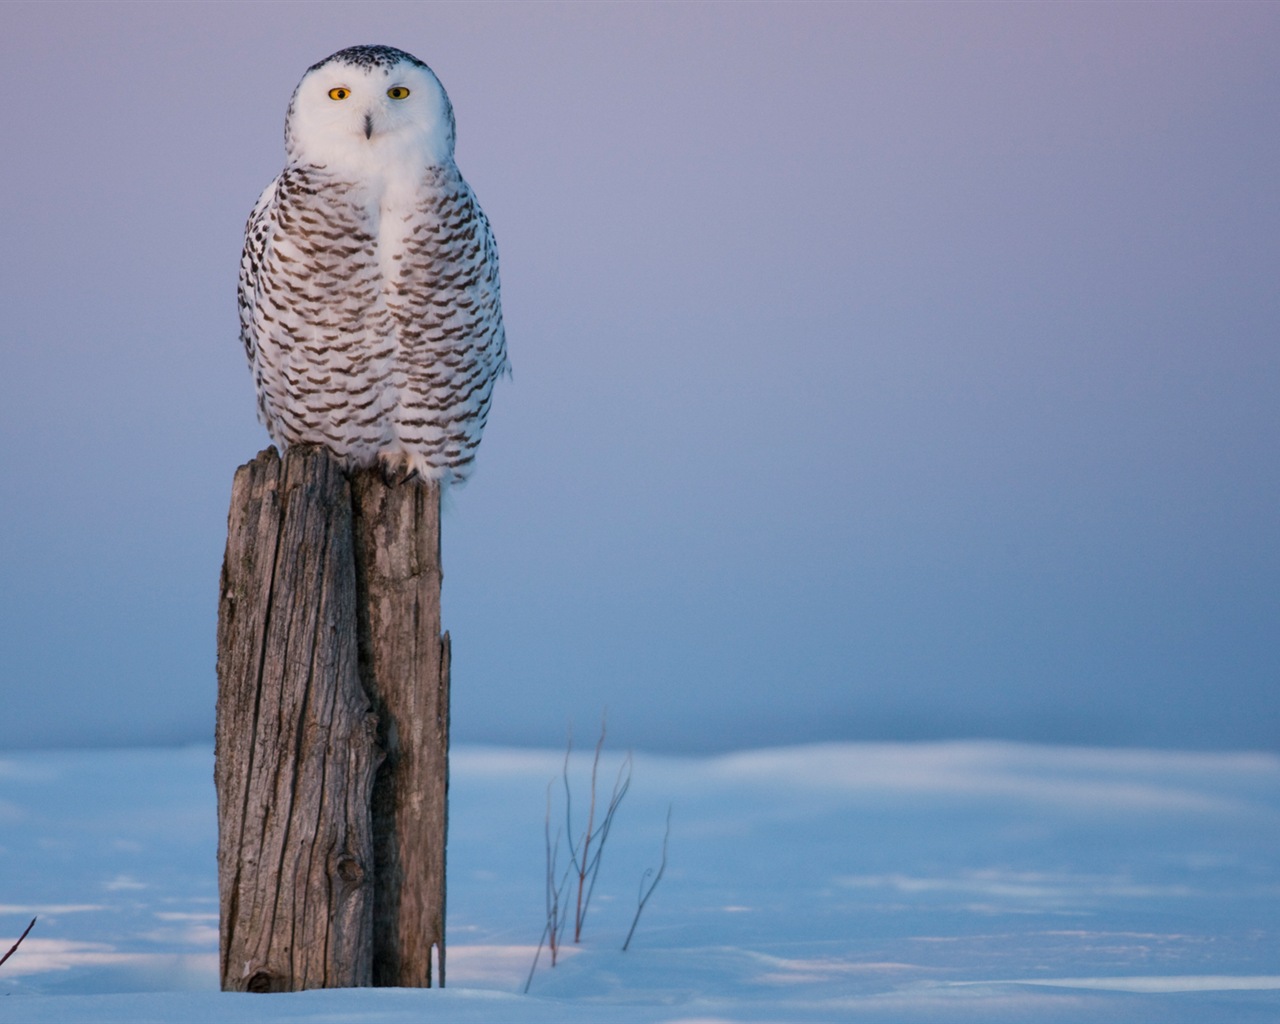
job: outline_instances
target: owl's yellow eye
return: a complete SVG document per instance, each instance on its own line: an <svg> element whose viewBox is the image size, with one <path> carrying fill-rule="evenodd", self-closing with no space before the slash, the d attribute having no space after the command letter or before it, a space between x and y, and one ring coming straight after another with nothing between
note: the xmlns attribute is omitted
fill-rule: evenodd
<svg viewBox="0 0 1280 1024"><path fill-rule="evenodd" d="M328 96L333 100L337 101L344 100L349 97L350 93L349 89L342 87L336 87L328 91Z"/></svg>
<svg viewBox="0 0 1280 1024"><path fill-rule="evenodd" d="M387 94L391 99L400 100L407 98L410 94L410 90L402 86L396 86L388 89Z"/></svg>

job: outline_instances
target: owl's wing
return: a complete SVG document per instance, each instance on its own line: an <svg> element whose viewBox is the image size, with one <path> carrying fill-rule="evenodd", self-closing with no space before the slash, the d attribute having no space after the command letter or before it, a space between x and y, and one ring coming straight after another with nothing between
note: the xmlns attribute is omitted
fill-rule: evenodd
<svg viewBox="0 0 1280 1024"><path fill-rule="evenodd" d="M478 234L481 245L480 271L477 275L474 288L481 307L489 311L488 318L492 327L487 356L488 371L491 379L504 375L511 376L511 368L507 353L505 329L501 308L498 247L489 221L468 187L471 203L478 222Z"/></svg>
<svg viewBox="0 0 1280 1024"><path fill-rule="evenodd" d="M278 175L261 193L247 221L239 274L238 301L240 324L240 337L251 366L254 362L256 347L254 331L254 312L260 297L261 275L269 235L275 219L277 190L281 180Z"/></svg>

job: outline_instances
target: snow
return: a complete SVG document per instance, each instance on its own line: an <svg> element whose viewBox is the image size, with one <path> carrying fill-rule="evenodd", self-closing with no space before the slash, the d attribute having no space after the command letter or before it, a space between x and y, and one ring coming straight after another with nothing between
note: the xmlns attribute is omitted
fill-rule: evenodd
<svg viewBox="0 0 1280 1024"><path fill-rule="evenodd" d="M538 1022L925 1021L1273 1022L1280 1018L1280 759L1272 755L1085 749L976 743L822 745L699 758L635 756L632 785L617 816L583 938L552 971L543 955L528 995L521 993L543 925L543 833L548 787L558 800L562 752L461 747L452 758L447 986L444 990L348 990L260 996L217 992L216 825L210 748L20 753L0 756L0 954L37 914L36 929L0 971L0 1022L417 1022L425 1020ZM659 864L668 805L672 808L669 867L623 953L643 872ZM575 814L583 808L590 761L574 755ZM604 789L621 760L605 752Z"/></svg>

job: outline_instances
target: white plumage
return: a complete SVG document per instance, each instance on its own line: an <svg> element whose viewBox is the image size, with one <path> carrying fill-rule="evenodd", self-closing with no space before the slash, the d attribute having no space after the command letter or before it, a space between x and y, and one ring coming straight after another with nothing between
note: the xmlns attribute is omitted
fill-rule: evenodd
<svg viewBox="0 0 1280 1024"><path fill-rule="evenodd" d="M429 67L406 52L383 46L359 46L340 51L306 71L292 98L286 119L287 167L262 193L248 220L239 283L241 335L256 382L260 418L277 445L322 443L353 467L379 463L392 475L455 482L467 477L489 412L493 383L508 367L500 304L497 249L489 224L454 161L454 117L447 94Z"/></svg>

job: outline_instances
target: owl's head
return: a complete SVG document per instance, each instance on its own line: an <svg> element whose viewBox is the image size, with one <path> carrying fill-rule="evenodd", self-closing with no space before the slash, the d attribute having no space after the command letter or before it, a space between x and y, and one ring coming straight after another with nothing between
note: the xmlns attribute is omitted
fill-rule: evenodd
<svg viewBox="0 0 1280 1024"><path fill-rule="evenodd" d="M411 54L388 46L366 45L343 49L308 69L294 93L286 116L285 141L290 161L322 164L337 170L359 171L406 163L415 166L443 166L453 162L455 126L452 108L445 90L430 68Z"/></svg>

